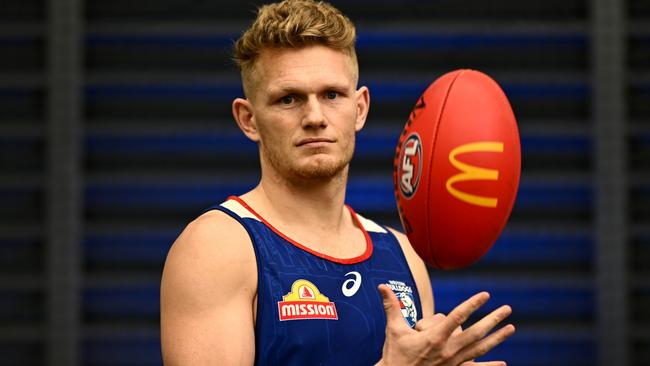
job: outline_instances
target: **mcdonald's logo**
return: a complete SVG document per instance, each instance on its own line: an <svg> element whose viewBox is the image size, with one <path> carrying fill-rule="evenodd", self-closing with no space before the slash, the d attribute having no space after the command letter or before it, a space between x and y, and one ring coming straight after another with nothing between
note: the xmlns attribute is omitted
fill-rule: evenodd
<svg viewBox="0 0 650 366"><path fill-rule="evenodd" d="M459 190L454 187L454 184L462 181L485 180L497 181L499 177L499 171L495 169L490 169L478 167L461 162L457 158L458 155L472 152L498 152L502 153L504 149L504 143L496 141L485 141L470 143L456 147L449 154L449 160L452 165L461 172L449 178L446 182L446 188L449 193L456 198L467 203L479 206L491 208L496 208L498 203L498 198L481 196L468 193Z"/></svg>

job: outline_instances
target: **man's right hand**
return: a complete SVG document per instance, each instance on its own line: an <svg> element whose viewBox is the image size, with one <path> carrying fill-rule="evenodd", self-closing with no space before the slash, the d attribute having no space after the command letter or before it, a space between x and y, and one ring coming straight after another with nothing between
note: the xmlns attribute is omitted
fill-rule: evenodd
<svg viewBox="0 0 650 366"><path fill-rule="evenodd" d="M483 318L472 326L464 330L460 328L471 314L488 301L489 295L486 291L473 296L458 306L448 315L439 314L420 320L416 325L415 329L410 328L403 318L397 297L388 286L382 284L378 287L382 297L387 320L386 331L386 337L383 349L382 359L378 362L377 366L410 365L445 366L480 366L504 366L505 362L500 361L484 362L472 362L474 358L482 356L513 334L516 328L509 324L486 337L487 333L512 313L510 308L506 304Z"/></svg>

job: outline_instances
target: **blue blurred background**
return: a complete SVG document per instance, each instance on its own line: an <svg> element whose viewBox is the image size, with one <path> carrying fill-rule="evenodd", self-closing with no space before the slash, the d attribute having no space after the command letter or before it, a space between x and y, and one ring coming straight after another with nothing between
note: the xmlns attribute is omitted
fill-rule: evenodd
<svg viewBox="0 0 650 366"><path fill-rule="evenodd" d="M238 75L230 59L231 45L254 16L255 3L196 0L83 1L79 0L25 0L0 3L0 365L159 365L159 281L166 253L184 226L208 206L250 189L259 181L257 147L240 133L230 115L230 101L242 94ZM448 272L430 270L438 311L446 312L476 291L489 290L493 298L482 314L502 303L512 304L517 333L488 357L507 360L510 365L650 365L650 274L650 1L584 0L517 1L451 0L421 1L332 1L357 24L361 81L371 92L371 110L366 128L359 134L347 200L359 212L389 226L400 227L392 191L392 158L397 138L416 99L435 78L452 69L475 68L490 74L503 86L518 119L523 152L521 187L509 225L488 255L470 269ZM605 361L614 354L621 362Z"/></svg>

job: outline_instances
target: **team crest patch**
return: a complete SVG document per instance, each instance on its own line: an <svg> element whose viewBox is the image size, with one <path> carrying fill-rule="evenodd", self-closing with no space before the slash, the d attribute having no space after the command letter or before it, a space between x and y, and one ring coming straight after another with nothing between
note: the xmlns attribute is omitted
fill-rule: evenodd
<svg viewBox="0 0 650 366"><path fill-rule="evenodd" d="M280 321L310 319L330 319L337 320L338 318L335 304L329 301L329 298L320 293L319 289L312 283L304 279L299 279L292 284L290 292L283 296L283 301L278 302L279 317Z"/></svg>
<svg viewBox="0 0 650 366"><path fill-rule="evenodd" d="M417 321L417 311L413 294L412 288L403 282L399 281L390 280L386 285L394 292L399 301L402 314L404 318L408 325L412 328L414 327Z"/></svg>

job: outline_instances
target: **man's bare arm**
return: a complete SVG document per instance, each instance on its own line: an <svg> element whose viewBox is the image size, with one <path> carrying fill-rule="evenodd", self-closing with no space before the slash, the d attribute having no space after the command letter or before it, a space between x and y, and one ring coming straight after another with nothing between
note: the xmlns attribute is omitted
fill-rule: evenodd
<svg viewBox="0 0 650 366"><path fill-rule="evenodd" d="M222 212L212 211L203 215L188 225L169 251L163 273L161 285L161 335L163 359L166 365L253 365L255 352L253 303L257 289L257 271L254 252L248 234L240 224Z"/></svg>

